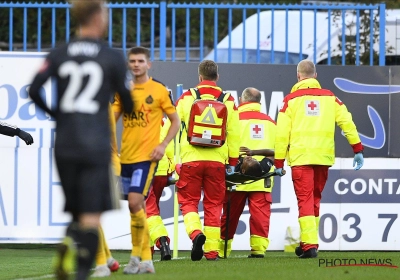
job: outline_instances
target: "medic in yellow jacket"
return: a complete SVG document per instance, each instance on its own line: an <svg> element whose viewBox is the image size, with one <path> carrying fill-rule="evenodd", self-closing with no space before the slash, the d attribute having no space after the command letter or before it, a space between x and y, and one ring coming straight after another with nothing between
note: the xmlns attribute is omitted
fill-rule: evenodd
<svg viewBox="0 0 400 280"><path fill-rule="evenodd" d="M180 205L180 209L183 215L186 231L193 244L191 254L192 261L200 261L204 254L207 260L216 260L218 256L220 233L222 207L225 193L225 161L229 157L229 165L235 166L238 160L239 152L239 129L237 108L236 108L233 97L230 96L225 102L228 112L226 127L227 137L225 144L220 147L204 147L194 146L188 143L186 130L184 128L180 141L180 156L182 160L182 165L178 182L176 183L178 199ZM222 90L217 86L216 82L219 76L217 63L209 60L204 60L199 65L198 70L200 83L197 86L202 99L217 99L220 95ZM186 91L178 100L176 104L176 110L182 122L185 122L185 127L188 127L189 118L192 105L195 99L190 91ZM203 204L204 208L204 232L198 212L198 206L201 196L202 190L204 194Z"/></svg>
<svg viewBox="0 0 400 280"><path fill-rule="evenodd" d="M225 145L219 148L211 148L197 147L190 144L187 140L187 134L185 128L180 138L180 146L181 148L180 153L182 160L182 164L187 162L196 161L213 161L225 164L228 155L228 159L229 165L235 166L238 160L240 135L238 129L238 116L237 109L234 103L234 99L231 95L225 103L228 110L227 136ZM194 100L190 91L186 91L176 102L176 109L182 121L186 123L186 129L189 119L190 109ZM201 94L202 98L208 98L213 99L218 97L222 89L214 83L204 81L197 86ZM202 94L206 92L211 94Z"/></svg>
<svg viewBox="0 0 400 280"><path fill-rule="evenodd" d="M276 143L275 146L275 165L278 169L279 161L287 158L288 166L311 165L309 164L332 166L335 161L335 144L334 137L336 124L341 128L350 145L351 145L355 154L363 150L363 148L356 127L352 119L352 116L343 102L336 97L331 91L325 89L321 89L319 82L315 79L310 78L302 81L293 86L290 94L286 96L283 102L283 106L278 114Z"/></svg>
<svg viewBox="0 0 400 280"><path fill-rule="evenodd" d="M283 106L279 112L277 122L277 130L275 146L275 165L277 174L282 170L286 157L292 170L292 179L298 203L299 215L299 221L301 232L301 244L296 250L296 255L302 258L312 258L317 257L318 241L319 212L321 196L328 177L328 168L334 164L335 158L335 146L334 137L336 124L340 127L352 148L359 164L358 169L362 167L363 161L362 153L363 148L351 115L344 104L330 90L322 89L316 78L315 66L311 61L303 60L298 64L297 73L298 82L293 87L290 94L284 98Z"/></svg>
<svg viewBox="0 0 400 280"><path fill-rule="evenodd" d="M248 199L248 204L250 215L249 225L250 227L250 241L251 253L248 258L263 258L269 244L269 238L268 240L272 198L271 193L273 181L267 180L260 180L250 184L238 185L235 192L231 192L231 206L229 221L228 243L227 254L229 256L231 249L231 245L238 223L240 217ZM264 149L273 149L275 141L276 125L274 121L267 115L260 112L261 108L261 94L256 88L246 88L243 92L240 99L241 104L238 108L241 140L239 144L253 150ZM219 253L219 257L224 257L224 250L226 226L227 193L224 204L224 210L221 219L221 237ZM259 161L262 160L263 156L252 156Z"/></svg>
<svg viewBox="0 0 400 280"><path fill-rule="evenodd" d="M252 150L269 149L273 149L275 144L276 124L268 115L260 112L261 108L261 104L257 102L243 102L238 108L239 115L240 135L241 135L240 142L240 147L247 147ZM271 183L268 183L267 187L262 179L253 183L240 185L236 187L236 191L254 191L271 192L273 184L273 177L271 177ZM263 156L252 156L259 161L263 160Z"/></svg>

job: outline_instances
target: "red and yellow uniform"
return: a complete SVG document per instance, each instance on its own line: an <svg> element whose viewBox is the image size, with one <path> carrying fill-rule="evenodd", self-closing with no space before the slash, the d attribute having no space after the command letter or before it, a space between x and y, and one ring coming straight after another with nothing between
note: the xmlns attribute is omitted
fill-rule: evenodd
<svg viewBox="0 0 400 280"><path fill-rule="evenodd" d="M146 209L147 221L149 228L150 237L152 244L156 244L156 247L160 249L160 245L159 238L165 236L167 239L169 245L170 241L168 237L168 233L163 223L162 217L160 215L159 201L164 189L168 184L168 178L174 170L175 165L174 162L174 145L172 140L166 148L164 157L158 162L158 164L155 175L153 179L152 186L146 199ZM168 131L167 129L161 129L160 143L163 141Z"/></svg>
<svg viewBox="0 0 400 280"><path fill-rule="evenodd" d="M334 137L336 124L340 127L355 153L361 152L363 148L351 115L344 104L329 90L322 89L317 79L310 78L302 80L293 86L290 94L285 97L283 106L278 115L275 148L275 168L283 168L285 157L292 170L292 178L298 202L299 214L299 220L301 231L301 246L304 251L313 248L318 248L318 236L319 212L321 196L328 176L328 168L334 164L335 158L335 146Z"/></svg>
<svg viewBox="0 0 400 280"><path fill-rule="evenodd" d="M206 238L204 249L204 254L207 259L215 259L218 255L218 244L220 236L221 214L225 191L225 163L228 158L230 165L235 166L238 160L239 152L239 144L238 113L232 96L230 96L225 103L228 110L227 129L227 140L223 146L218 148L192 146L187 140L187 134L185 128L180 138L180 156L182 160L182 164L179 180L176 185L178 189L178 199L183 216L187 233L193 242L198 234L205 234ZM191 109L194 99L190 91L186 91L179 99L176 104L178 114L181 120L184 121L187 128ZM217 87L216 82L204 81L197 86L202 99L217 99L221 92L221 88ZM202 189L204 193L203 206L204 204L204 233L202 229L198 208Z"/></svg>
<svg viewBox="0 0 400 280"><path fill-rule="evenodd" d="M235 206L230 209L229 229L228 236L225 236L226 222L226 214L228 194L226 194L223 214L221 218L221 239L219 253L220 257L224 257L224 249L225 239L228 238L228 246L227 255L229 256L231 249L231 245L241 215L248 199L250 218L250 239L251 255L263 256L269 245L269 230L272 198L271 193L273 182L272 177L270 181L260 180L250 184L240 185L236 187L236 191L231 193L231 205ZM274 121L267 115L260 112L261 104L254 102L250 102L241 104L238 109L239 113L240 135L241 135L240 146L244 146L254 150L261 149L273 149L275 141L276 125ZM260 156L253 156L259 161L264 157Z"/></svg>

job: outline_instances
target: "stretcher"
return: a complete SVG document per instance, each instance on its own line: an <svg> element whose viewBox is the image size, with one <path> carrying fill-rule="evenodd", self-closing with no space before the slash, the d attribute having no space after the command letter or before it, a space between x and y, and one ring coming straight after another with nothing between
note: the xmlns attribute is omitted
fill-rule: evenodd
<svg viewBox="0 0 400 280"><path fill-rule="evenodd" d="M236 186L238 186L252 183L260 180L269 178L269 177L277 175L275 172L269 172L259 177L252 176L243 174L239 172L236 172L231 175L227 175L225 181L227 189L229 188L233 188Z"/></svg>
<svg viewBox="0 0 400 280"><path fill-rule="evenodd" d="M226 224L225 233L224 254L224 258L227 258L227 250L228 240L229 226L230 212L231 196L231 192L235 191L237 186L249 184L260 180L266 179L270 177L278 175L277 173L273 172L269 172L259 177L256 177L248 175L243 174L239 172L236 172L231 175L227 175L225 181L226 187L228 194L227 206L226 211Z"/></svg>

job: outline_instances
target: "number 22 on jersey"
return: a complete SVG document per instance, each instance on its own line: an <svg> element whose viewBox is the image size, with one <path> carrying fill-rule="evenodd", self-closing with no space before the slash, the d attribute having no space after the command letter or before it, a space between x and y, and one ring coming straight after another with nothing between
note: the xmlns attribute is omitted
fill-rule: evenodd
<svg viewBox="0 0 400 280"><path fill-rule="evenodd" d="M89 61L79 64L74 61L66 61L60 67L58 73L61 78L70 78L69 82L62 98L60 101L60 110L65 113L77 113L96 114L98 111L100 106L98 101L94 100L102 84L103 76L103 71L100 65L93 61ZM88 81L84 88L82 88L82 84L85 77L88 77Z"/></svg>

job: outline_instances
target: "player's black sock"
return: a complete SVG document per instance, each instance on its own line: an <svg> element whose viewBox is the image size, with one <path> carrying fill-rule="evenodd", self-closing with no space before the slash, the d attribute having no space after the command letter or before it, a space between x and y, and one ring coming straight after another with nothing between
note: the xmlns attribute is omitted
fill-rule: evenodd
<svg viewBox="0 0 400 280"><path fill-rule="evenodd" d="M88 229L84 230L80 229L79 231L77 243L78 247L78 265L76 277L76 280L84 280L88 279L88 276L91 268L94 261L97 250L99 237L98 234L98 229Z"/></svg>

